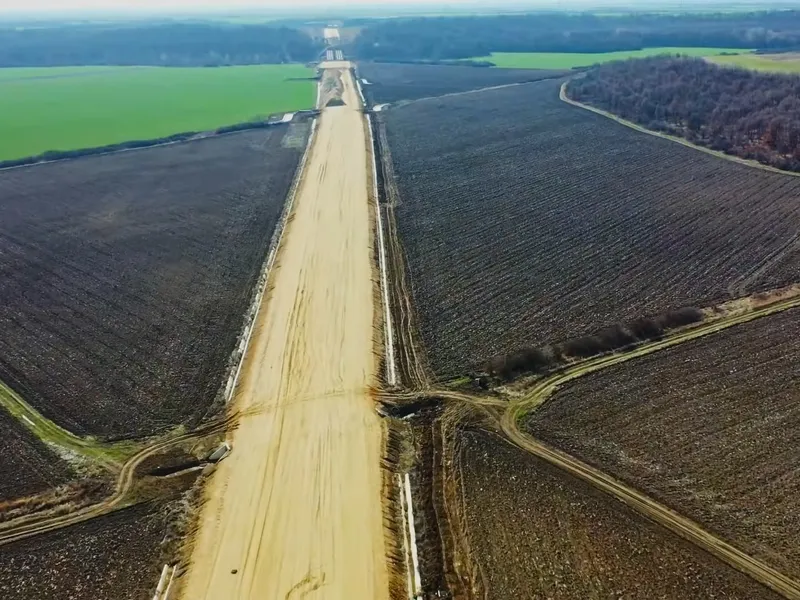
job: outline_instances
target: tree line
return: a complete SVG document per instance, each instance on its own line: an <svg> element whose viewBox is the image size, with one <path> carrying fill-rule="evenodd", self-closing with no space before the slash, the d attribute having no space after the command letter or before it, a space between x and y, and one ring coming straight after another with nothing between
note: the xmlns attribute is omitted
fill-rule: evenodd
<svg viewBox="0 0 800 600"><path fill-rule="evenodd" d="M570 98L593 105L651 129L681 136L696 144L786 170L800 171L800 76L763 73L737 68L717 66L701 59L681 57L656 57L645 59L622 61L594 67L568 84L567 93Z"/></svg>
<svg viewBox="0 0 800 600"><path fill-rule="evenodd" d="M785 50L800 47L800 10L748 13L667 15L663 14L633 14L613 16L599 16L591 14L550 13L522 15L390 19L372 22L363 29L353 44L354 54L363 59L390 61L423 61L460 59L487 55L493 52L573 52L594 53L640 49L650 47L712 47Z"/></svg>
<svg viewBox="0 0 800 600"><path fill-rule="evenodd" d="M67 25L55 27L0 29L0 67L19 67L93 65L221 66L272 63L305 62L314 60L323 47L321 42L296 29L263 25L238 25L207 23L150 23L125 25Z"/></svg>
<svg viewBox="0 0 800 600"><path fill-rule="evenodd" d="M577 359L584 359L620 350L630 349L643 342L661 339L668 331L700 322L705 318L700 308L686 307L670 311L655 317L641 317L629 323L610 326L600 330L593 334L550 346L522 348L514 352L493 357L485 366L485 370L489 375L508 382L521 375L546 373Z"/></svg>
<svg viewBox="0 0 800 600"><path fill-rule="evenodd" d="M492 52L581 52L594 53L668 46L726 47L783 50L800 48L800 11L768 11L752 13L704 14L633 14L601 16L591 14L549 13L521 15L427 17L361 20L356 23L361 32L347 49L349 55L368 60L399 61L447 61L488 55ZM101 65L219 66L223 65L298 62L313 61L324 47L323 40L311 38L296 22L261 24L236 24L208 22L138 22L109 24L49 24L45 26L0 28L0 67Z"/></svg>

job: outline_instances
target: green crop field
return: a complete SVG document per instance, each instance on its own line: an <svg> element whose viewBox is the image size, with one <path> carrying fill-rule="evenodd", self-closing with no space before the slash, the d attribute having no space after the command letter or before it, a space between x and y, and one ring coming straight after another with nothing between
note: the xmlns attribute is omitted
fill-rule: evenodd
<svg viewBox="0 0 800 600"><path fill-rule="evenodd" d="M153 139L188 131L203 131L265 117L271 114L313 108L315 96L314 71L300 65L260 65L216 68L90 67L0 69L0 161L36 155L51 150L66 150L101 146L133 140Z"/></svg>
<svg viewBox="0 0 800 600"><path fill-rule="evenodd" d="M714 63L730 66L736 66L756 70L781 73L800 73L800 53L796 53L758 55L756 54L746 54L734 56L716 56L711 59Z"/></svg>
<svg viewBox="0 0 800 600"><path fill-rule="evenodd" d="M27 68L0 68L0 82L12 81L26 79L33 79L80 76L102 73L121 69L117 67L95 66L97 67L49 67Z"/></svg>
<svg viewBox="0 0 800 600"><path fill-rule="evenodd" d="M667 47L651 48L635 51L625 51L602 53L493 53L489 56L477 57L471 60L491 60L497 67L506 68L566 69L612 61L665 54L678 54L703 57L719 55L725 53L746 53L750 50L714 48Z"/></svg>

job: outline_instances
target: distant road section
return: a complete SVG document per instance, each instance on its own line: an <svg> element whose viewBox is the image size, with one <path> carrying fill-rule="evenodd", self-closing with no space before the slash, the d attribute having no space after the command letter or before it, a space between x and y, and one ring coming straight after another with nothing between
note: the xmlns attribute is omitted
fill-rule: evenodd
<svg viewBox="0 0 800 600"><path fill-rule="evenodd" d="M344 106L325 108L270 281L271 292L264 298L232 409L240 412L239 426L232 435L233 453L220 464L206 491L206 500L183 595L184 600L257 600L299 598L363 599L378 600L389 598L381 499L382 430L369 389L375 381L377 364L373 351L372 231L369 211L366 134L357 94L346 62L322 67L341 67Z"/></svg>
<svg viewBox="0 0 800 600"><path fill-rule="evenodd" d="M340 36L338 28L333 27L329 27L324 29L323 35L326 42L329 43L338 43L340 40Z"/></svg>

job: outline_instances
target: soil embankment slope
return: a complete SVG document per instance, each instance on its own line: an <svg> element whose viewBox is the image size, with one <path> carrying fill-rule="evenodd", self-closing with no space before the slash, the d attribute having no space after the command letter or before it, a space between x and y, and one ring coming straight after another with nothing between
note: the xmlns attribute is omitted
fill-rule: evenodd
<svg viewBox="0 0 800 600"><path fill-rule="evenodd" d="M183 597L192 600L284 598L388 598L381 500L381 426L370 393L377 366L373 351L373 290L371 252L372 245L364 123L351 75L342 69L344 106L325 108L271 278L271 291L265 296L240 380L235 407L242 415L233 437L233 453L221 463L209 486Z"/></svg>

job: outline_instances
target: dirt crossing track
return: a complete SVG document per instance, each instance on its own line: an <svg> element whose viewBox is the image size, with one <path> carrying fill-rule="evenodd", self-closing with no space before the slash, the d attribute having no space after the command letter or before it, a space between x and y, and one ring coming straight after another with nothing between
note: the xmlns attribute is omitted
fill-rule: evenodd
<svg viewBox="0 0 800 600"><path fill-rule="evenodd" d="M800 423L798 348L798 310L790 310L595 373L568 383L524 421L527 433L599 468L668 505L728 539L736 546L796 579L800 576Z"/></svg>
<svg viewBox="0 0 800 600"><path fill-rule="evenodd" d="M638 600L697 599L724 598L728 600L779 600L780 596L662 528L579 480L484 431L468 430L459 434L459 452L457 457L471 548L480 573L486 600L527 599L585 600L591 598Z"/></svg>
<svg viewBox="0 0 800 600"><path fill-rule="evenodd" d="M317 134L281 245L268 292L263 301L234 402L243 415L232 439L233 453L221 463L209 486L187 580L183 584L183 598L193 600L292 598L388 598L381 497L382 474L380 469L382 431L370 391L378 365L373 353L372 231L369 210L367 163L364 122L349 72L343 71L345 106L327 108L319 120Z"/></svg>

